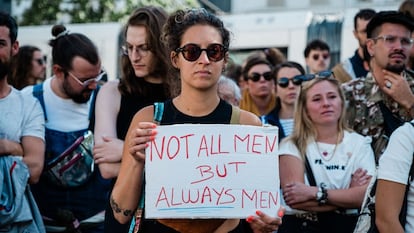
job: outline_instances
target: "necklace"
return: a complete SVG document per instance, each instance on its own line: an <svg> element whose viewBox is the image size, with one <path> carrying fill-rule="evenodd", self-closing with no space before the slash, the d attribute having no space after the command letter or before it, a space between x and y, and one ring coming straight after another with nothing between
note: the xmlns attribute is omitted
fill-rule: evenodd
<svg viewBox="0 0 414 233"><path fill-rule="evenodd" d="M320 156L324 161L329 162L334 156L335 155L338 144L339 134L337 135L337 139L333 150L331 154L326 150L321 151L319 147L319 144L316 140L315 143L318 151L321 156Z"/></svg>

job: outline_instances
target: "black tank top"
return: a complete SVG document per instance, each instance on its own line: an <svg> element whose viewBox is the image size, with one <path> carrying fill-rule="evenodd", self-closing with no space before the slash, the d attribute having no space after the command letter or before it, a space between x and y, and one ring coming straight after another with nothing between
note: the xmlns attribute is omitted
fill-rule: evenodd
<svg viewBox="0 0 414 233"><path fill-rule="evenodd" d="M196 117L187 115L181 112L173 105L172 100L167 100L164 104L164 112L160 124L162 125L181 124L185 123L218 124L230 124L231 117L232 111L232 106L225 101L221 100L216 108L209 114L204 116Z"/></svg>
<svg viewBox="0 0 414 233"><path fill-rule="evenodd" d="M138 95L134 94L128 95L122 95L121 100L120 109L117 118L117 134L118 138L124 140L128 130L130 124L136 112L143 108L156 102L161 102L167 99L164 88L164 84L157 84L145 82L142 82L146 90L149 90L146 95Z"/></svg>

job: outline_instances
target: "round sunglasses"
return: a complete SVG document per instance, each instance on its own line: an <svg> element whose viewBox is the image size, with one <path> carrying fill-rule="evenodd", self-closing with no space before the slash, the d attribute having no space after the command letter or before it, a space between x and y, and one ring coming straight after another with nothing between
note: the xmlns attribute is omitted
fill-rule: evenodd
<svg viewBox="0 0 414 233"><path fill-rule="evenodd" d="M199 46L195 44L187 44L182 47L175 50L178 54L179 53L181 52L184 58L188 61L192 62L197 60L200 56L203 50L204 51L205 51L209 60L215 62L219 61L223 59L227 50L228 49L224 46L220 44L211 44L206 47L208 48L203 49Z"/></svg>
<svg viewBox="0 0 414 233"><path fill-rule="evenodd" d="M254 72L252 73L248 76L248 79L252 80L254 82L258 82L261 78L262 77L267 81L269 81L273 79L272 73L270 72L265 72L261 74L259 73Z"/></svg>

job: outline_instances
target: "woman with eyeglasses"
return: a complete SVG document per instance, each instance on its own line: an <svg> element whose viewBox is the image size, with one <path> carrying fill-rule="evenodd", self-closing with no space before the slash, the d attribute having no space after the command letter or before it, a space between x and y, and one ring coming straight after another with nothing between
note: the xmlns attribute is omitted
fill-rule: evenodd
<svg viewBox="0 0 414 233"><path fill-rule="evenodd" d="M341 233L348 233L353 232L367 186L375 170L375 164L373 152L370 144L371 139L351 131L346 127L345 118L345 102L343 93L337 80L328 71L310 76L307 76L307 80L302 83L300 92L296 102L294 118L294 130L291 135L283 140L279 148L280 178L283 197L281 202L286 204L286 214L283 218L283 223L277 233L301 233L305 232L316 233L330 232Z"/></svg>
<svg viewBox="0 0 414 233"><path fill-rule="evenodd" d="M287 61L276 66L274 73L274 77L276 77L276 106L270 113L265 116L265 120L268 124L278 126L279 130L279 141L285 137L291 134L293 127L294 105L299 92L299 88L305 74L304 68L298 63L291 61Z"/></svg>
<svg viewBox="0 0 414 233"><path fill-rule="evenodd" d="M12 73L9 77L9 83L15 88L20 90L27 86L32 85L43 82L46 76L46 62L41 50L37 47L29 45L24 46L20 46L18 54L12 59Z"/></svg>
<svg viewBox="0 0 414 233"><path fill-rule="evenodd" d="M140 8L134 11L127 22L124 32L125 43L122 47L123 54L121 58L122 74L121 79L107 82L98 93L96 105L95 140L94 155L95 163L97 163L103 177L107 179L112 179L114 185L120 169L122 154L122 150L129 125L135 113L142 108L158 101L163 101L171 96L168 82L169 78L168 71L169 64L168 57L165 46L159 39L168 15L162 8L149 6ZM105 215L105 232L111 233L116 232L128 232L130 223L121 224L114 218L111 206L108 199Z"/></svg>
<svg viewBox="0 0 414 233"><path fill-rule="evenodd" d="M230 34L218 17L201 8L202 9L179 10L170 16L164 28L163 38L170 52L170 59L175 72L179 75L181 83L181 90L178 96L163 102L164 108L160 124L165 125L188 123L217 124L229 124L233 109L230 104L219 98L217 91L218 80L228 60L228 51L230 39ZM147 144L156 137L156 126L154 122L154 106L149 106L140 110L134 117L127 134L123 154L120 172L111 196L111 201L115 217L119 221L124 223L130 220L141 199L141 193L143 186L143 171L145 163L145 149ZM154 219L143 219L135 218L135 222L140 224L139 227L142 232L161 232L165 233L188 232L244 232L240 219L213 219L207 220L193 219L173 221L161 221ZM258 211L254 216L249 216L248 221L255 232L274 232L280 223L280 218L268 216ZM240 110L239 124L254 125L258 126L262 123L254 114Z"/></svg>
<svg viewBox="0 0 414 233"><path fill-rule="evenodd" d="M251 112L255 114L263 120L265 115L267 115L274 108L276 104L275 85L275 79L273 73L273 64L267 59L263 56L259 54L255 54L247 58L243 70L243 75L245 82L245 89L243 90L242 97L240 104L240 108L247 111Z"/></svg>

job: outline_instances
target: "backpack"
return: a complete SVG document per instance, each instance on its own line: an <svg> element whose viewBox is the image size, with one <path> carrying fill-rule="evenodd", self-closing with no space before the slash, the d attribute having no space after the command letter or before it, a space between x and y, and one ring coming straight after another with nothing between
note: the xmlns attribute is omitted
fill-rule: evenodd
<svg viewBox="0 0 414 233"><path fill-rule="evenodd" d="M355 228L354 233L377 233L379 232L376 226L375 221L376 216L375 209L375 196L377 184L377 179L371 179L371 181L367 188L358 220ZM406 222L407 206L407 197L410 186L410 181L414 180L414 162L410 166L409 176L406 187L403 204L399 217L400 223L404 227ZM413 126L414 128L414 123L410 122Z"/></svg>

